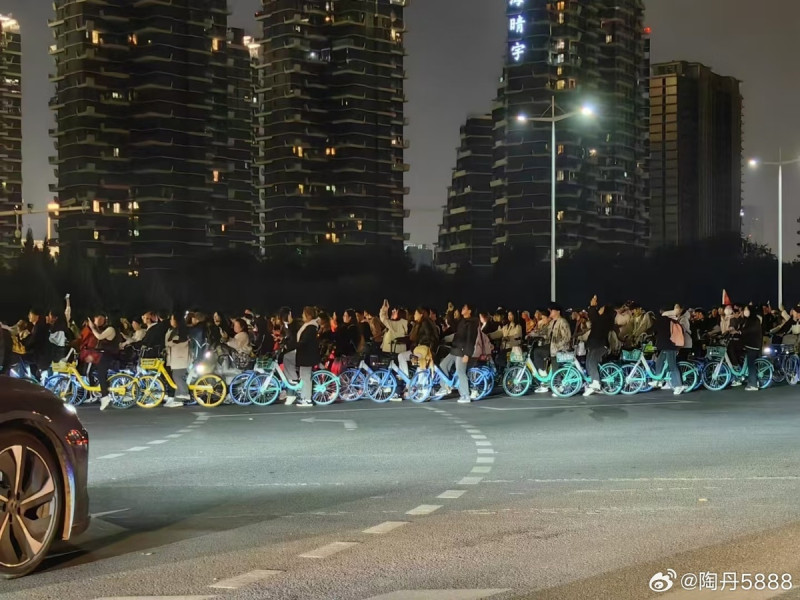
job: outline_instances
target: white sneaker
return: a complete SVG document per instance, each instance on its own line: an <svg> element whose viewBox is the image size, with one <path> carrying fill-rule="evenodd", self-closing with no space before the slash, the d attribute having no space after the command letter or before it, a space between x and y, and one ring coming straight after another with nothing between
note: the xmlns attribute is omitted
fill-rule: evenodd
<svg viewBox="0 0 800 600"><path fill-rule="evenodd" d="M584 397L588 397L594 394L598 390L595 390L593 386L587 386L583 394Z"/></svg>
<svg viewBox="0 0 800 600"><path fill-rule="evenodd" d="M391 402L401 402L403 401L403 397L400 396L395 394L390 399Z"/></svg>
<svg viewBox="0 0 800 600"><path fill-rule="evenodd" d="M285 405L289 406L290 405L294 404L297 399L297 397L292 395L287 395L286 398Z"/></svg>
<svg viewBox="0 0 800 600"><path fill-rule="evenodd" d="M661 387L661 383L654 381L649 381L647 385L653 389L660 389Z"/></svg>
<svg viewBox="0 0 800 600"><path fill-rule="evenodd" d="M471 390L470 395L470 399L477 399L479 395L479 394L478 390Z"/></svg>
<svg viewBox="0 0 800 600"><path fill-rule="evenodd" d="M172 408L183 407L184 403L179 401L175 399L169 399L165 404L164 406L168 408Z"/></svg>
<svg viewBox="0 0 800 600"><path fill-rule="evenodd" d="M547 393L550 391L549 388L548 388L544 386L540 386L536 388L535 393L538 394L542 394Z"/></svg>
<svg viewBox="0 0 800 600"><path fill-rule="evenodd" d="M277 398L281 401L285 401L286 400L288 395L286 391L285 390L281 390L279 394L279 398Z"/></svg>
<svg viewBox="0 0 800 600"><path fill-rule="evenodd" d="M100 410L103 411L107 409L110 404L112 400L110 396L105 396L100 399Z"/></svg>
<svg viewBox="0 0 800 600"><path fill-rule="evenodd" d="M739 387L743 385L743 382L739 380L738 380L731 382L731 387Z"/></svg>
<svg viewBox="0 0 800 600"><path fill-rule="evenodd" d="M747 386L745 389L745 391L759 391L759 388L754 386Z"/></svg>
<svg viewBox="0 0 800 600"><path fill-rule="evenodd" d="M466 404L467 403L471 403L472 400L469 398L459 398L458 403Z"/></svg>
<svg viewBox="0 0 800 600"><path fill-rule="evenodd" d="M313 406L313 402L309 400L302 400L298 402L297 402L296 406L299 407L311 407Z"/></svg>
<svg viewBox="0 0 800 600"><path fill-rule="evenodd" d="M673 395L677 396L682 394L685 390L685 387L683 386L677 386L673 391Z"/></svg>

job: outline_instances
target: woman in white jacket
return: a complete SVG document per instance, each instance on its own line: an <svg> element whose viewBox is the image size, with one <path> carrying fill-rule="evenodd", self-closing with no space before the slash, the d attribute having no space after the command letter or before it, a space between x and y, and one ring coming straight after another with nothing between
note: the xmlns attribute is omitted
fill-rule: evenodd
<svg viewBox="0 0 800 600"><path fill-rule="evenodd" d="M400 310L396 308L392 310L391 318L389 318L389 301L385 299L379 314L381 323L386 327L381 348L383 352L392 353L401 353L406 351L406 344L397 340L408 338L409 332L409 328L407 320Z"/></svg>
<svg viewBox="0 0 800 600"><path fill-rule="evenodd" d="M167 350L167 359L166 363L172 371L172 377L177 387L174 399L170 398L164 406L169 407L181 407L190 399L187 379L187 375L190 359L189 339L185 322L182 315L173 313L170 319L170 328L165 337L165 346Z"/></svg>
<svg viewBox="0 0 800 600"><path fill-rule="evenodd" d="M241 318L233 319L233 328L234 336L225 343L236 352L250 355L252 351L247 323Z"/></svg>

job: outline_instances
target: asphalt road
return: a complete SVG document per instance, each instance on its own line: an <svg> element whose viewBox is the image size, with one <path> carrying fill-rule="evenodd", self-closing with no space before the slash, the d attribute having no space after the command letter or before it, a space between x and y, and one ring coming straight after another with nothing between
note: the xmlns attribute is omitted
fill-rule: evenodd
<svg viewBox="0 0 800 600"><path fill-rule="evenodd" d="M155 596L335 600L608 599L800 598L800 389L784 387L752 394L739 389L715 394L701 392L675 398L666 391L641 396L560 400L551 397L495 398L465 406L449 401L419 406L406 403L340 405L307 409L294 407L140 410L99 412L94 406L78 410L91 438L90 490L93 525L80 539L56 549L41 571L23 580L0 582L0 598L12 600L60 600ZM680 590L683 575L699 572L765 574L765 589L727 594ZM675 571L673 589L660 594L648 588L652 576ZM789 575L799 592L767 589L770 573Z"/></svg>

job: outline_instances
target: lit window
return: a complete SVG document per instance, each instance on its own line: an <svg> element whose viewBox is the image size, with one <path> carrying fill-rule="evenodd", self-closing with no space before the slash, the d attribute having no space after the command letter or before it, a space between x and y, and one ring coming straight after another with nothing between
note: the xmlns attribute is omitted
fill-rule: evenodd
<svg viewBox="0 0 800 600"><path fill-rule="evenodd" d="M562 0L563 1L559 1L556 3L556 7L558 11L564 11L566 8L566 2Z"/></svg>
<svg viewBox="0 0 800 600"><path fill-rule="evenodd" d="M589 149L589 156L592 157L596 157L597 155L597 149L593 148Z"/></svg>
<svg viewBox="0 0 800 600"><path fill-rule="evenodd" d="M565 173L563 170L559 170L558 172L557 170L557 181L564 181L565 177Z"/></svg>
<svg viewBox="0 0 800 600"><path fill-rule="evenodd" d="M362 231L363 227L363 222L361 221L357 221L357 229L358 231Z"/></svg>
<svg viewBox="0 0 800 600"><path fill-rule="evenodd" d="M557 253L556 255L559 259L564 257L565 252L563 248L559 248L558 250L557 248Z"/></svg>
<svg viewBox="0 0 800 600"><path fill-rule="evenodd" d="M220 173L218 170L214 170L213 173L213 181L215 182L219 182L220 180Z"/></svg>
<svg viewBox="0 0 800 600"><path fill-rule="evenodd" d="M565 22L565 16L563 12L559 12L558 17L558 23L560 24L564 24Z"/></svg>
<svg viewBox="0 0 800 600"><path fill-rule="evenodd" d="M560 79L556 82L556 89L559 90L564 90L566 87L566 80Z"/></svg>
<svg viewBox="0 0 800 600"><path fill-rule="evenodd" d="M557 219L558 221L562 221L564 218L564 212L563 210L557 212Z"/></svg>
<svg viewBox="0 0 800 600"><path fill-rule="evenodd" d="M113 156L115 157L119 157L120 155L120 149L117 147L116 146L113 150Z"/></svg>
<svg viewBox="0 0 800 600"><path fill-rule="evenodd" d="M563 67L560 67L560 65L557 69L557 75L560 76L563 74Z"/></svg>
<svg viewBox="0 0 800 600"><path fill-rule="evenodd" d="M121 210L121 208L120 203L114 203L113 206L113 213L116 214L120 214Z"/></svg>
<svg viewBox="0 0 800 600"><path fill-rule="evenodd" d="M93 212L98 213L102 212L101 211L101 208L100 203L98 200L94 200L93 203Z"/></svg>
<svg viewBox="0 0 800 600"><path fill-rule="evenodd" d="M611 44L613 41L613 35L611 34L607 34L606 37L606 42L607 44Z"/></svg>
<svg viewBox="0 0 800 600"><path fill-rule="evenodd" d="M219 51L220 49L220 40L216 38L212 40L212 51Z"/></svg>
<svg viewBox="0 0 800 600"><path fill-rule="evenodd" d="M298 184L298 190L300 194L304 194L305 190L305 188L304 184Z"/></svg>
<svg viewBox="0 0 800 600"><path fill-rule="evenodd" d="M227 225L223 224L221 226L221 232L225 233L224 232L226 231L226 226Z"/></svg>
<svg viewBox="0 0 800 600"><path fill-rule="evenodd" d="M565 150L565 146L563 144L559 144L557 147L557 152L559 155L564 154Z"/></svg>
<svg viewBox="0 0 800 600"><path fill-rule="evenodd" d="M95 240L99 240L100 235L98 231L96 229L93 234L93 239Z"/></svg>
<svg viewBox="0 0 800 600"><path fill-rule="evenodd" d="M561 39L560 39L556 41L556 49L559 50L564 50L565 48L565 40Z"/></svg>
<svg viewBox="0 0 800 600"><path fill-rule="evenodd" d="M134 210L138 210L139 209L139 205L138 202L133 202L133 208Z"/></svg>
<svg viewBox="0 0 800 600"><path fill-rule="evenodd" d="M129 40L132 45L138 45L138 39L137 34L133 34L129 36Z"/></svg>
<svg viewBox="0 0 800 600"><path fill-rule="evenodd" d="M100 44L101 42L100 33L97 31L92 31L92 43L96 45Z"/></svg>

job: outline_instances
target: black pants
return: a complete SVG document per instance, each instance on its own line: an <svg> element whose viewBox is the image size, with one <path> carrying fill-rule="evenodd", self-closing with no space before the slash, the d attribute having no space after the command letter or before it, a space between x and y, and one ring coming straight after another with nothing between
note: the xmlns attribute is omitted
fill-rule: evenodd
<svg viewBox="0 0 800 600"><path fill-rule="evenodd" d="M549 344L541 346L535 348L533 354L533 361L534 365L537 370L545 370L546 361L550 356L550 345Z"/></svg>
<svg viewBox="0 0 800 600"><path fill-rule="evenodd" d="M587 372L593 383L594 382L600 382L601 380L599 369L600 364L607 351L606 347L601 347L599 348L590 348L587 350L586 365Z"/></svg>
<svg viewBox="0 0 800 600"><path fill-rule="evenodd" d="M756 359L760 356L760 349L745 348L745 358L748 371L748 386L758 387Z"/></svg>
<svg viewBox="0 0 800 600"><path fill-rule="evenodd" d="M108 372L114 359L104 353L101 353L99 361L95 366L101 392L103 398L109 394L108 377Z"/></svg>

